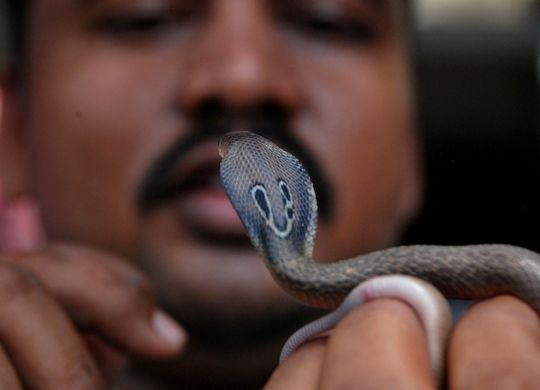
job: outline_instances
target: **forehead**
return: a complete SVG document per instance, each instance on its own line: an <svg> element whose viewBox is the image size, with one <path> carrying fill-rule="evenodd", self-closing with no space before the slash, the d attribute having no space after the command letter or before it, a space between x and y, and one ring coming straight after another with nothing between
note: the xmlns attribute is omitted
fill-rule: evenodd
<svg viewBox="0 0 540 390"><path fill-rule="evenodd" d="M28 0L27 18L29 19L28 34L33 38L40 35L42 31L57 32L61 35L69 34L68 29L82 31L82 27L95 27L96 18L103 18L119 16L141 16L141 12L151 13L162 16L164 12L176 13L181 14L196 9L199 17L214 15L213 10L240 9L246 4L242 1L234 0ZM265 13L272 17L272 11L292 11L298 15L304 12L325 18L327 22L333 19L339 22L360 16L366 20L376 21L382 27L388 31L400 31L407 18L410 0L253 0L248 0L252 10L258 8L259 16ZM244 12L229 13L235 17L251 17L254 13Z"/></svg>
<svg viewBox="0 0 540 390"><path fill-rule="evenodd" d="M150 8L160 6L188 5L199 6L207 6L222 1L226 4L230 0L27 0L27 3L33 6L38 6L43 5L50 11L56 9L68 7L74 10L81 10L90 9L97 6L104 5L116 6L127 5ZM359 6L366 7L374 11L382 11L394 8L400 8L403 4L407 5L411 2L407 0L296 0L292 2L285 0L248 0L269 6L280 5L286 4L298 6L323 5L328 7L339 6Z"/></svg>

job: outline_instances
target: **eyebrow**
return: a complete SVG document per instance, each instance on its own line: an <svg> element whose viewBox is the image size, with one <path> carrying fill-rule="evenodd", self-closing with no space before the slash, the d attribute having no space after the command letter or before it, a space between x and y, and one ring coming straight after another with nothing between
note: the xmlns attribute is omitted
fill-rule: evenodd
<svg viewBox="0 0 540 390"><path fill-rule="evenodd" d="M389 12L389 7L393 4L390 4L390 0L357 0L360 3L366 7L379 16L383 16L385 12ZM409 0L391 0L393 2L401 3L400 5L406 4Z"/></svg>
<svg viewBox="0 0 540 390"><path fill-rule="evenodd" d="M75 0L75 2L77 5L86 6L94 4L97 2L103 1L101 0Z"/></svg>
<svg viewBox="0 0 540 390"><path fill-rule="evenodd" d="M98 4L104 1L102 0L72 0L72 4L77 7L80 8L87 8Z"/></svg>
<svg viewBox="0 0 540 390"><path fill-rule="evenodd" d="M373 10L380 11L384 9L388 6L388 1L390 0L357 0L364 3L369 7L373 9ZM399 1L404 2L404 0L397 0ZM397 1L396 0L392 0L395 1Z"/></svg>
<svg viewBox="0 0 540 390"><path fill-rule="evenodd" d="M379 8L387 1L383 0L360 0L358 1L364 2L373 7L379 7Z"/></svg>

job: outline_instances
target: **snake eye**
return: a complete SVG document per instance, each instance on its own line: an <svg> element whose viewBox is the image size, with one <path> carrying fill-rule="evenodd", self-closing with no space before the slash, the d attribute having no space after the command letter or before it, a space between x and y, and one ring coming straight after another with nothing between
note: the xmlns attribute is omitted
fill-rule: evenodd
<svg viewBox="0 0 540 390"><path fill-rule="evenodd" d="M265 216L266 220L270 220L270 207L269 202L265 188L261 185L254 185L251 190L251 194L256 203L257 207L261 213Z"/></svg>

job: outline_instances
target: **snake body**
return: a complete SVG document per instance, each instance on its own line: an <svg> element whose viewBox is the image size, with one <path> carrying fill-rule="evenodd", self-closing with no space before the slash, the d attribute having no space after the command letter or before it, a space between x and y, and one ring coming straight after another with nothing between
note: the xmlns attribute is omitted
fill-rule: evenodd
<svg viewBox="0 0 540 390"><path fill-rule="evenodd" d="M336 262L313 262L312 256L317 224L317 205L314 188L308 174L298 159L261 136L246 132L227 133L220 141L219 148L222 158L220 174L223 185L253 244L263 258L274 278L287 292L307 305L325 308L336 308L357 285L375 276L401 274L419 278L433 285L446 297L478 300L501 294L512 294L529 304L540 315L540 255L524 248L507 245L434 246L428 245L399 246Z"/></svg>
<svg viewBox="0 0 540 390"><path fill-rule="evenodd" d="M482 299L501 294L512 294L525 301L540 314L540 268L538 255L522 248L504 245L448 246L418 246L414 245L391 248L334 263L322 264L315 263L304 257L290 257L286 264L281 262L273 263L273 272L280 283L294 296L309 305L326 308L334 308L342 301L349 291L363 281L376 276L395 274L415 276L432 284L447 297L461 299Z"/></svg>

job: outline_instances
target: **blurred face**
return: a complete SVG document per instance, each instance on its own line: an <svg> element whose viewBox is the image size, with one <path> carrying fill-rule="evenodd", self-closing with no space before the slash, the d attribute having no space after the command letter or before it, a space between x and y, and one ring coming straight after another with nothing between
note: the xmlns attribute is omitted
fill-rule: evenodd
<svg viewBox="0 0 540 390"><path fill-rule="evenodd" d="M415 204L416 188L407 57L400 22L400 1L342 0L269 1L257 0L95 0L36 0L31 11L31 43L22 93L25 101L22 123L30 162L27 181L38 198L49 240L70 240L109 249L129 257L143 267L154 281L160 300L195 334L219 327L249 332L298 309L278 289L245 238L244 232L219 184L217 144L218 135L235 130L259 131L306 159L320 194L322 211L315 253L321 262L354 255L389 244Z"/></svg>

